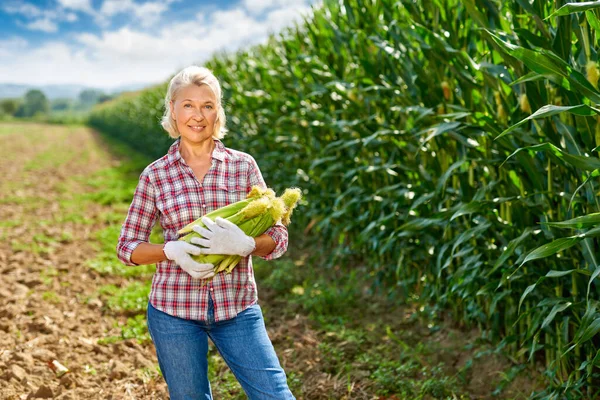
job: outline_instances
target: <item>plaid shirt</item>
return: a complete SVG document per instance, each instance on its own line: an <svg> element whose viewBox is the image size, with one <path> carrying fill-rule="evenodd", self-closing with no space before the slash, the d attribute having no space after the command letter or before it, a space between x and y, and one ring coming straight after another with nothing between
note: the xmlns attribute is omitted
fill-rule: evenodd
<svg viewBox="0 0 600 400"><path fill-rule="evenodd" d="M244 199L254 185L267 187L254 158L245 153L228 149L217 139L212 155L212 164L201 184L179 153L179 138L170 148L167 154L149 165L142 173L120 235L117 247L117 254L120 260L127 265L136 265L131 260L131 254L140 243L147 242L157 218L163 230L165 242L179 239L177 231L202 216L219 208ZM210 283L201 286L201 280L196 280L170 260L157 263L150 294L150 302L156 308L168 314L187 319L207 321L208 317L208 295L213 299L215 322L230 319L257 302L257 290L250 256L243 258L230 274L218 273ZM287 250L288 236L287 229L279 224L268 229L265 233L272 237L276 243L274 251L263 258L268 260L280 257Z"/></svg>

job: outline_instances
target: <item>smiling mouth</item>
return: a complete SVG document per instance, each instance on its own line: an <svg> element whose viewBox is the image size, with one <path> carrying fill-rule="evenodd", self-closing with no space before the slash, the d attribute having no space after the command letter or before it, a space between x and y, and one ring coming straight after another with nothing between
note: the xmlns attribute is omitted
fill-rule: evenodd
<svg viewBox="0 0 600 400"><path fill-rule="evenodd" d="M203 131L206 127L204 126L187 126L191 129L197 132L199 132Z"/></svg>

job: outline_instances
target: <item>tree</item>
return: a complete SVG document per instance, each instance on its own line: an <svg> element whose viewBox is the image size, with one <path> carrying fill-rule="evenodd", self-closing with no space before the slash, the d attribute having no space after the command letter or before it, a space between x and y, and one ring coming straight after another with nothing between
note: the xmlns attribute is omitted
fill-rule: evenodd
<svg viewBox="0 0 600 400"><path fill-rule="evenodd" d="M92 107L96 104L105 96L103 92L98 90L90 89L86 89L79 93L79 99L80 105L82 109L88 109Z"/></svg>
<svg viewBox="0 0 600 400"><path fill-rule="evenodd" d="M51 102L51 110L54 111L63 111L68 110L71 106L71 100L67 99L56 99L52 101Z"/></svg>
<svg viewBox="0 0 600 400"><path fill-rule="evenodd" d="M0 101L0 114L5 115L15 115L15 114L19 108L20 102L20 100L16 99L4 99Z"/></svg>
<svg viewBox="0 0 600 400"><path fill-rule="evenodd" d="M43 92L39 90L34 89L28 91L25 95L23 103L19 108L15 115L19 117L31 117L39 113L43 114L47 114L49 110L49 104L48 100Z"/></svg>

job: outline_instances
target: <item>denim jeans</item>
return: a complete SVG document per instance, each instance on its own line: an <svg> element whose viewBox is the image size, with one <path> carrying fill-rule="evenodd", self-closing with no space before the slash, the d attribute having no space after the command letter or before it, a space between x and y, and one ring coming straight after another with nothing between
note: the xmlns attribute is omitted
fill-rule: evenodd
<svg viewBox="0 0 600 400"><path fill-rule="evenodd" d="M295 399L288 387L285 373L280 364L266 330L260 305L256 304L245 310L232 319L215 323L212 299L209 299L208 321L187 320L172 316L156 309L149 303L147 314L148 328L156 349L159 365L167 384L171 400L212 400L212 395L208 375L208 339L209 337L235 376L250 400L269 399L285 400Z"/></svg>

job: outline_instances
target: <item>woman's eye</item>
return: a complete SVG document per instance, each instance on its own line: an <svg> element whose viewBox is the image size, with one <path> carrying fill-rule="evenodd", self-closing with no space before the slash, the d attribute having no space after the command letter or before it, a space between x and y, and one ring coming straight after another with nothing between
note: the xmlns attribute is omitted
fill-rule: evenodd
<svg viewBox="0 0 600 400"><path fill-rule="evenodd" d="M191 106L191 104L187 103L189 104L184 104L184 108L190 108Z"/></svg>
<svg viewBox="0 0 600 400"><path fill-rule="evenodd" d="M205 107L209 109L212 109L214 107L211 105L206 105Z"/></svg>

